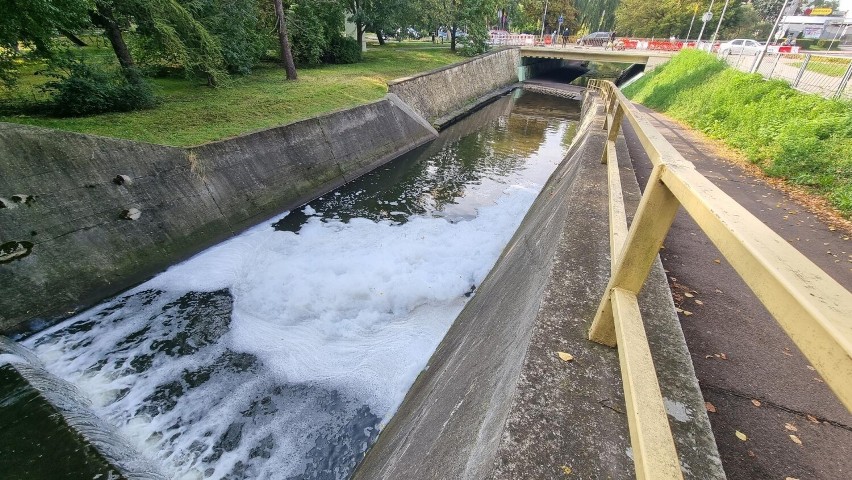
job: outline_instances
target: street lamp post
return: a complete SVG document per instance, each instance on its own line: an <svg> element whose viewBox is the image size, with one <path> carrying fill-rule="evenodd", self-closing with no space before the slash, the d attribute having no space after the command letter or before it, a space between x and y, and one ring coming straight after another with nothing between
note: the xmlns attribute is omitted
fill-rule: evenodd
<svg viewBox="0 0 852 480"><path fill-rule="evenodd" d="M758 71L760 65L768 49L768 46L774 35L777 29L783 14L784 14L788 4L789 0L785 0L781 10L780 10L772 29L771 30L769 36L762 49L752 66L749 73L754 73Z"/></svg>
<svg viewBox="0 0 852 480"><path fill-rule="evenodd" d="M690 25L686 38L686 43L688 43L697 13L699 7L698 4L695 4L694 12Z"/></svg>
<svg viewBox="0 0 852 480"><path fill-rule="evenodd" d="M542 26L540 38L540 42L541 42L543 46L544 43L543 38L545 27L545 23L548 5L548 0L545 0L545 5L544 12L542 18Z"/></svg>
<svg viewBox="0 0 852 480"><path fill-rule="evenodd" d="M723 10L720 16L718 24L710 43L711 45L711 51L712 49L713 44L714 45L723 20L725 14L730 0L726 0L724 5Z"/></svg>
<svg viewBox="0 0 852 480"><path fill-rule="evenodd" d="M710 6L707 11L702 17L703 24L696 42L696 46L700 49L700 44L703 33L707 23L712 19L712 9L715 0L711 0Z"/></svg>

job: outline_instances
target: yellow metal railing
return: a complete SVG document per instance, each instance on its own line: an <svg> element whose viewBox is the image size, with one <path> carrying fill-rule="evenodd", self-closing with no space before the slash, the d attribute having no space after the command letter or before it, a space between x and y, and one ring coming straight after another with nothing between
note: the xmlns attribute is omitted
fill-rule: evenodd
<svg viewBox="0 0 852 480"><path fill-rule="evenodd" d="M636 298L646 278L680 206L684 208L721 252L822 376L848 410L852 410L852 294L696 170L643 116L612 82L591 79L588 87L598 90L606 106L607 145L601 162L608 164L612 274L589 332L590 340L618 348L637 478L682 478L678 460ZM615 142L624 119L630 123L653 164L653 170L629 230L618 171Z"/></svg>

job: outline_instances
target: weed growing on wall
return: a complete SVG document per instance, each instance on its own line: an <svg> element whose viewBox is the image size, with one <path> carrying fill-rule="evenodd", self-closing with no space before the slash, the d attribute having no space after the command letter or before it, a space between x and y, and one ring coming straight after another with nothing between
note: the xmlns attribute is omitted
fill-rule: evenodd
<svg viewBox="0 0 852 480"><path fill-rule="evenodd" d="M792 183L809 187L823 195L847 217L852 217L852 102L826 99L817 95L798 92L781 80L765 81L759 74L747 74L728 67L724 62L707 53L694 50L684 50L669 62L625 89L625 94L633 100L685 122L711 137L716 138L745 153L749 160L761 166L767 174L783 178Z"/></svg>

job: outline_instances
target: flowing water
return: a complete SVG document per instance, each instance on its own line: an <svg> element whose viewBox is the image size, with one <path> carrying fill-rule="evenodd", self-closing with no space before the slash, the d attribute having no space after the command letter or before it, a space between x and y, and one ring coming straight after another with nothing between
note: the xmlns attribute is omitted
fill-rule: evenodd
<svg viewBox="0 0 852 480"><path fill-rule="evenodd" d="M489 105L442 132L440 138L339 189L201 253L128 292L25 340L49 372L75 385L87 397L97 415L106 420L168 476L176 478L347 478L390 417L461 309L493 265L547 179L567 152L580 116L577 102L518 91Z"/></svg>

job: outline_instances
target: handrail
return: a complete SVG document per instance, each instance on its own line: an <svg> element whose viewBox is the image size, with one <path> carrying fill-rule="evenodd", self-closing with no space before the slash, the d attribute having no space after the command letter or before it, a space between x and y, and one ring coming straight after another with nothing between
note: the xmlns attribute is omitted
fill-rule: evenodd
<svg viewBox="0 0 852 480"><path fill-rule="evenodd" d="M649 349L635 299L645 280L680 206L684 208L713 242L820 374L845 406L852 412L852 294L696 170L645 118L611 81L590 80L588 87L599 91L606 106L607 145L601 162L610 164L610 217L612 274L589 332L590 340L611 346L618 346L636 468L637 478L680 478L680 471L663 473L653 458L642 457L651 445L650 455L672 456L668 444L660 450L654 442L660 442L658 425L647 423L669 423L642 411L649 405L657 412L662 401L651 359L635 361L636 352ZM630 228L625 232L626 221L620 184L612 178L618 174L615 143L623 118L632 125L641 144L653 163L653 170ZM636 375L640 375L646 383L651 375L654 388L636 391ZM676 456L663 461L666 466L677 460Z"/></svg>

